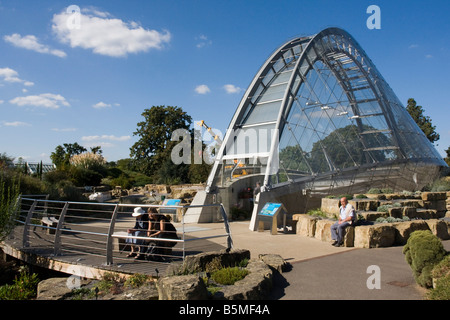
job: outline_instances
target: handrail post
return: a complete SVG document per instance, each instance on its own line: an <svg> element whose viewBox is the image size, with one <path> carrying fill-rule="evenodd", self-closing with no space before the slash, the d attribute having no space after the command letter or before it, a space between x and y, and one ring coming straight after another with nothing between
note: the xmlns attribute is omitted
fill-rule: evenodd
<svg viewBox="0 0 450 320"><path fill-rule="evenodd" d="M220 211L225 225L225 229L228 235L227 240L227 250L229 250L233 247L233 243L231 235L231 231L229 225L228 218L222 203L220 205Z"/></svg>
<svg viewBox="0 0 450 320"><path fill-rule="evenodd" d="M117 203L112 214L111 220L107 236L106 258L106 264L108 265L112 265L113 263L113 240L112 235L114 231L115 227L116 217L117 219L119 205Z"/></svg>
<svg viewBox="0 0 450 320"><path fill-rule="evenodd" d="M37 204L38 200L34 200L27 214L27 216L26 218L23 232L22 245L24 248L29 247L29 227L33 213Z"/></svg>
<svg viewBox="0 0 450 320"><path fill-rule="evenodd" d="M182 212L182 241L183 239L182 246L182 251L183 263L185 260L185 254L186 250L185 245L185 226L184 219L186 211L186 209L187 208L183 207Z"/></svg>
<svg viewBox="0 0 450 320"><path fill-rule="evenodd" d="M61 212L56 229L54 241L54 255L56 256L60 254L61 246L61 240L62 228L67 210L68 210L69 204L70 203L66 202Z"/></svg>

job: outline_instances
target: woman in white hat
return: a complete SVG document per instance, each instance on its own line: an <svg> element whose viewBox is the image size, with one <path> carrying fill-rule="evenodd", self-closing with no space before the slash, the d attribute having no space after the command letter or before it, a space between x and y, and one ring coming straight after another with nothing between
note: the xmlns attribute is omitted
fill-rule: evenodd
<svg viewBox="0 0 450 320"><path fill-rule="evenodd" d="M131 229L128 229L128 236L144 237L148 236L147 235L147 231L149 227L149 220L148 215L140 206L134 209L132 216L136 218L135 226ZM144 257L142 253L144 251L142 247L145 243L144 239L127 238L125 242L131 245L131 253L126 257L135 257L135 259L143 259ZM137 249L137 253L135 252Z"/></svg>

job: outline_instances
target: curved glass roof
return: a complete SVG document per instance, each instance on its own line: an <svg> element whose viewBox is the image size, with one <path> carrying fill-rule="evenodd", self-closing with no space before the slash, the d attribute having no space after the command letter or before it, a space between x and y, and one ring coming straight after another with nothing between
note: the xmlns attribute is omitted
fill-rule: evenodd
<svg viewBox="0 0 450 320"><path fill-rule="evenodd" d="M438 172L440 167L447 165L413 120L361 47L346 31L336 28L328 28L313 36L294 39L284 44L266 61L252 81L235 113L215 161L208 183L208 187L229 185L234 180L253 175L260 175L266 190L297 181L311 181L321 177L331 180L347 172L353 172L352 183L358 180L369 182L379 178L394 180L393 170L397 172L398 178L414 182L416 188L419 184L417 175L425 165ZM410 185L392 182L406 189Z"/></svg>

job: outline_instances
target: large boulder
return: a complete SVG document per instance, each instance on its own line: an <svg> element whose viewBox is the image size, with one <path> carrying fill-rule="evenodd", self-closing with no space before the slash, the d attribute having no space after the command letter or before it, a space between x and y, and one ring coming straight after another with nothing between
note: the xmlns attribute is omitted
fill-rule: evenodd
<svg viewBox="0 0 450 320"><path fill-rule="evenodd" d="M363 226L358 226L355 228L354 243L354 247L365 248L388 247L393 245L395 241L395 229L391 224L379 224Z"/></svg>
<svg viewBox="0 0 450 320"><path fill-rule="evenodd" d="M332 220L324 219L320 220L317 220L316 224L316 228L314 237L317 239L324 241L330 242L332 240L331 237L331 226L337 221Z"/></svg>
<svg viewBox="0 0 450 320"><path fill-rule="evenodd" d="M429 230L428 224L425 221L421 220L417 220L415 221L409 221L397 223L393 223L393 227L395 228L395 244L401 245L405 245L411 233L418 230Z"/></svg>
<svg viewBox="0 0 450 320"><path fill-rule="evenodd" d="M198 275L190 275L170 277L164 277L159 279L157 285L160 300L204 300L208 298L208 294L206 286L202 278Z"/></svg>
<svg viewBox="0 0 450 320"><path fill-rule="evenodd" d="M428 225L428 226L432 233L442 240L446 240L450 239L450 235L449 235L447 222L446 222L442 220L435 219L431 219L429 220L425 220L425 221Z"/></svg>
<svg viewBox="0 0 450 320"><path fill-rule="evenodd" d="M447 193L445 192L422 192L421 196L423 201L433 201L442 200L446 200L447 196Z"/></svg>
<svg viewBox="0 0 450 320"><path fill-rule="evenodd" d="M179 274L194 273L203 271L209 263L216 259L219 259L220 264L225 267L230 266L235 266L241 261L246 259L250 259L250 251L246 249L234 249L226 253L226 250L205 253L201 253L196 255L191 256L187 256L182 264L170 264L165 273L169 276Z"/></svg>
<svg viewBox="0 0 450 320"><path fill-rule="evenodd" d="M298 214L294 216L297 221L296 228L296 234L310 237L314 237L316 228L316 223L319 219L316 217L311 216L306 214Z"/></svg>
<svg viewBox="0 0 450 320"><path fill-rule="evenodd" d="M72 292L72 288L68 282L72 279L64 276L60 278L50 278L39 282L37 288L37 300L64 300L66 296Z"/></svg>
<svg viewBox="0 0 450 320"><path fill-rule="evenodd" d="M250 272L245 278L234 283L234 285L226 286L222 287L219 291L214 294L214 299L239 300L260 300L266 298L272 288L272 278L273 274L271 268L262 261L258 260L250 260L246 268Z"/></svg>

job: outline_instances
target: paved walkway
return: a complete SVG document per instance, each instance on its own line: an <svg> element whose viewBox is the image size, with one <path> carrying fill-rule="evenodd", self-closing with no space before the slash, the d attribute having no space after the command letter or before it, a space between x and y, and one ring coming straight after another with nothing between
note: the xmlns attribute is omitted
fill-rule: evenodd
<svg viewBox="0 0 450 320"><path fill-rule="evenodd" d="M277 253L290 263L291 270L276 276L270 299L285 300L422 300L426 291L415 283L410 266L406 262L402 252L403 246L367 249L357 248L337 248L326 242L313 238L291 234L283 234L271 235L268 231L260 232L253 232L248 229L248 222L231 222L231 230L235 248L242 248L249 249L252 257L256 257L260 254L269 253ZM380 289L369 289L366 282L372 283L374 272L367 269L371 266L379 266L380 284ZM447 251L450 251L450 240L445 240L443 244Z"/></svg>

